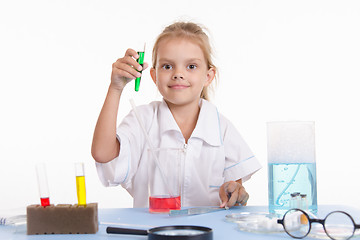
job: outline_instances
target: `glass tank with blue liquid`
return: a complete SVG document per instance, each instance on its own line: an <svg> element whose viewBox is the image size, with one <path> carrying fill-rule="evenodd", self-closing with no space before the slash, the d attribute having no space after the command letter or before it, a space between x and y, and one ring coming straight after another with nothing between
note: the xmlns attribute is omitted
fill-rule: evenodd
<svg viewBox="0 0 360 240"><path fill-rule="evenodd" d="M313 213L317 214L317 195L316 172L314 126L314 122L294 122L270 122L267 124L268 136L268 179L269 201L269 212L281 215L291 208L305 208ZM292 197L297 194L307 197L302 200L307 202L300 202L300 197L297 206Z"/></svg>

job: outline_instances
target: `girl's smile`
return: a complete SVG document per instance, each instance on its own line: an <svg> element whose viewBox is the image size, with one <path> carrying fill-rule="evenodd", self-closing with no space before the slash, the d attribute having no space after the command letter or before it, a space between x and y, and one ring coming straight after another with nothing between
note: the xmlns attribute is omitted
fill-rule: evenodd
<svg viewBox="0 0 360 240"><path fill-rule="evenodd" d="M173 85L169 85L169 88L174 89L180 89L178 90L182 89L185 89L191 86L188 85L174 84Z"/></svg>

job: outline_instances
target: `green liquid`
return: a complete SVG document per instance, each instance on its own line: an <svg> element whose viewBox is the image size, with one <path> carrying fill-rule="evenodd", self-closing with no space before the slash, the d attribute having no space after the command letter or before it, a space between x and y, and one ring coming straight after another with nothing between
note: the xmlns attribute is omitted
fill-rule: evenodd
<svg viewBox="0 0 360 240"><path fill-rule="evenodd" d="M139 56L139 59L138 57L137 61L143 68L144 56L144 52L137 52ZM139 89L141 77L139 77L135 79L135 91L139 91ZM141 73L142 73L142 71L138 71Z"/></svg>

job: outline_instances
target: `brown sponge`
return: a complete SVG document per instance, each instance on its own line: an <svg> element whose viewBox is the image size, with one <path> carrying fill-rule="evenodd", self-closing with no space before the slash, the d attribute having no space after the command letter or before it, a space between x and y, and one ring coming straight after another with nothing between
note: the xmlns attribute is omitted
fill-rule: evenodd
<svg viewBox="0 0 360 240"><path fill-rule="evenodd" d="M97 203L90 203L84 206L80 205L63 204L53 205L44 207L40 205L29 205L27 208L27 235L42 234L87 234L96 233L98 230L98 208Z"/></svg>

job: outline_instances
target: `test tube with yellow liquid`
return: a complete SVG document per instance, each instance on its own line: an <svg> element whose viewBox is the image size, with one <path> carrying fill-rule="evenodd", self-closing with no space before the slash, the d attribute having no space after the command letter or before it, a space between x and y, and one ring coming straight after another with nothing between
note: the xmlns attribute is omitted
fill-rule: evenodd
<svg viewBox="0 0 360 240"><path fill-rule="evenodd" d="M78 201L78 205L86 205L86 193L85 180L84 167L84 163L75 163L75 167L76 183L77 195Z"/></svg>

